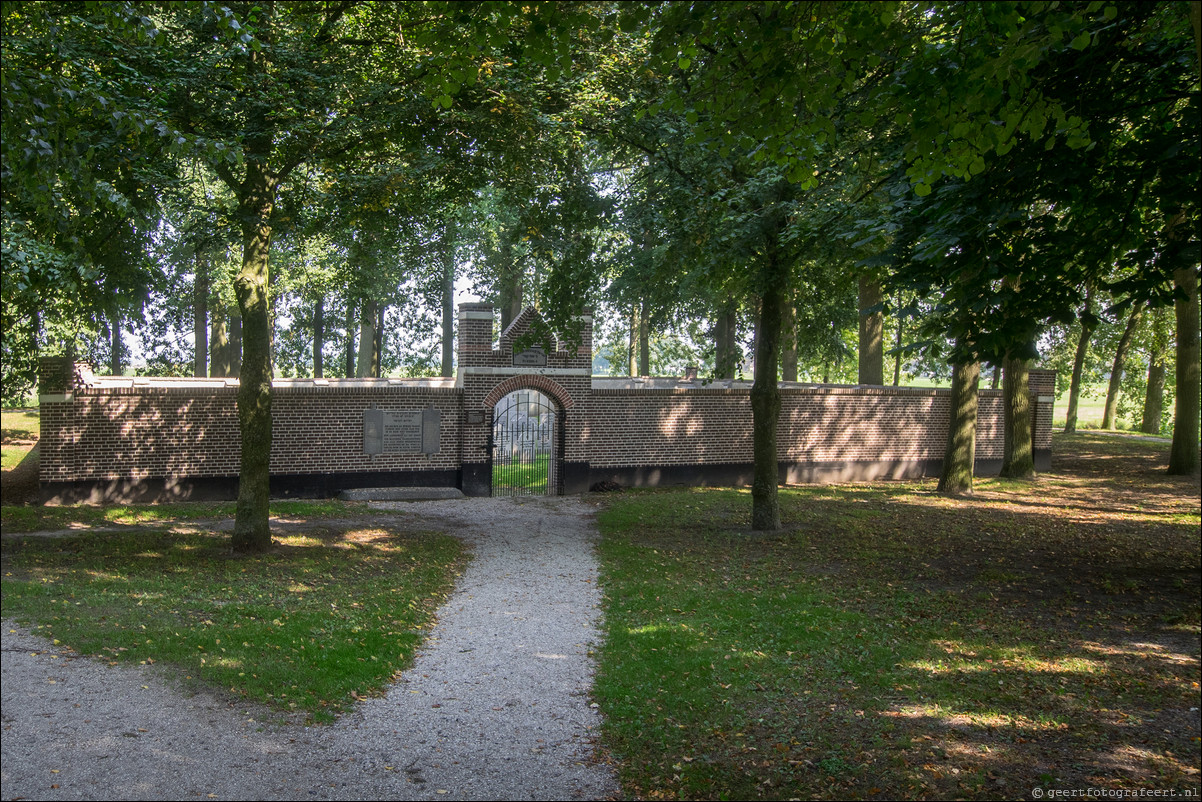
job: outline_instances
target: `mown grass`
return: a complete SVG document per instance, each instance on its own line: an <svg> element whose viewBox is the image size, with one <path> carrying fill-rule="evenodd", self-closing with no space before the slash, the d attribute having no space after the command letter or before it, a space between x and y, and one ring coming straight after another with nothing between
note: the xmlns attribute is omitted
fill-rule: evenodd
<svg viewBox="0 0 1202 802"><path fill-rule="evenodd" d="M535 492L545 492L548 484L550 457L546 454L540 454L529 460L522 459L509 463L501 464L494 460L492 475L493 488L501 487L518 491L518 495L524 491Z"/></svg>
<svg viewBox="0 0 1202 802"><path fill-rule="evenodd" d="M183 524L223 519L232 520L237 505L233 502L180 502L182 503L48 506L0 506L0 525L7 534L116 526ZM271 500L270 515L274 518L315 520L373 515L377 512L369 506L358 503L333 500Z"/></svg>
<svg viewBox="0 0 1202 802"><path fill-rule="evenodd" d="M1084 434L1056 441L1057 453L1076 455L1035 483L980 480L976 500L943 498L927 482L792 488L781 492L787 532L767 536L745 530L751 498L740 490L633 493L611 500L600 514L607 634L594 693L607 716L604 741L619 763L626 794L643 798L1010 798L1029 795L1032 788L1195 789L1198 783L1199 629L1198 480L1168 480L1157 471L1163 444Z"/></svg>
<svg viewBox="0 0 1202 802"><path fill-rule="evenodd" d="M229 552L228 537L202 533L179 534L160 529L51 538L33 536L4 540L2 612L69 649L111 660L173 665L182 677L316 721L328 721L359 698L379 692L409 663L465 556L457 540L435 532L404 533L369 525L335 525L298 534L277 534L275 549L258 557L235 557Z"/></svg>
<svg viewBox="0 0 1202 802"><path fill-rule="evenodd" d="M40 435L40 418L36 409L7 409L0 412L0 468L7 471L17 466L36 443Z"/></svg>

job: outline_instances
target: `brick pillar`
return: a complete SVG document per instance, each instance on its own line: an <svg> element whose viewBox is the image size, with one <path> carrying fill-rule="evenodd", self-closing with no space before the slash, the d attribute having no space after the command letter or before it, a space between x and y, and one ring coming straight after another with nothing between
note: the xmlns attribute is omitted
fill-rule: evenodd
<svg viewBox="0 0 1202 802"><path fill-rule="evenodd" d="M1053 370L1033 369L1029 371L1028 381L1031 400L1032 430L1032 445L1036 470L1048 470L1051 466L1052 424L1057 373Z"/></svg>
<svg viewBox="0 0 1202 802"><path fill-rule="evenodd" d="M590 306L582 310L582 315L576 319L580 327L580 344L572 361L573 366L579 365L591 369L592 363L593 333L593 310Z"/></svg>
<svg viewBox="0 0 1202 802"><path fill-rule="evenodd" d="M459 367L487 365L492 352L493 330L495 311L490 303L465 303L459 305L458 324L458 363Z"/></svg>
<svg viewBox="0 0 1202 802"><path fill-rule="evenodd" d="M65 356L39 357L38 382L38 392L40 396L68 396L74 391L76 383L76 371L74 361L69 357Z"/></svg>
<svg viewBox="0 0 1202 802"><path fill-rule="evenodd" d="M75 449L78 439L76 420L75 393L91 376L87 366L75 363L71 357L43 357L39 358L38 381L40 428L39 447L39 476L41 501L54 499L59 489L75 478L76 457Z"/></svg>

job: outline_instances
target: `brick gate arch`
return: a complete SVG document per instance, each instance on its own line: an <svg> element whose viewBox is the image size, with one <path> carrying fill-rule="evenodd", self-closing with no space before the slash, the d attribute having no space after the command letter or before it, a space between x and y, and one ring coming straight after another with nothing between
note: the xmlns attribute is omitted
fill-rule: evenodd
<svg viewBox="0 0 1202 802"><path fill-rule="evenodd" d="M495 309L489 304L462 304L459 308L459 358L456 383L462 389L464 417L461 442L462 490L467 495L490 495L492 488L492 430L494 410L504 398L515 391L534 390L548 397L558 408L560 434L556 483L562 493L577 493L588 489L589 466L585 443L587 433L586 414L592 394L592 322L589 316L580 317L579 344L571 348L564 337L557 337L548 351L541 347L517 348L531 339L528 335L539 329L539 312L527 307L500 335L494 346Z"/></svg>
<svg viewBox="0 0 1202 802"><path fill-rule="evenodd" d="M513 392L521 390L536 390L551 398L559 405L561 413L565 413L574 406L575 402L570 393L546 376L524 374L510 377L498 383L484 399L483 406L490 409L494 408L503 398Z"/></svg>

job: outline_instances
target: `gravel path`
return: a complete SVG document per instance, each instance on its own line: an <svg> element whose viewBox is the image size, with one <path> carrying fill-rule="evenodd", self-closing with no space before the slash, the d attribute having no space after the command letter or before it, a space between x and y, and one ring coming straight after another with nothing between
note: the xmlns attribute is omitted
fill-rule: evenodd
<svg viewBox="0 0 1202 802"><path fill-rule="evenodd" d="M63 652L5 620L2 633L2 756L0 797L43 799L607 799L620 794L611 767L594 760L592 746L601 719L589 700L593 664L588 651L600 638L595 534L588 505L570 497L554 499L472 499L401 504L396 507L465 540L475 553L415 664L385 696L367 700L330 727L262 724L263 713L209 694L184 695L155 668L116 667Z"/></svg>

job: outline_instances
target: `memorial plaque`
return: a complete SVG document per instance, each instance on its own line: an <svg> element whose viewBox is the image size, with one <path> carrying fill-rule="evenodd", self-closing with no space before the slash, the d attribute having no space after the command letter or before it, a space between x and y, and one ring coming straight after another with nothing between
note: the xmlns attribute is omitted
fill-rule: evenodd
<svg viewBox="0 0 1202 802"><path fill-rule="evenodd" d="M384 410L369 409L364 411L364 453L371 455L383 453Z"/></svg>
<svg viewBox="0 0 1202 802"><path fill-rule="evenodd" d="M385 453L422 453L422 412L385 412L383 439L383 448Z"/></svg>
<svg viewBox="0 0 1202 802"><path fill-rule="evenodd" d="M513 353L513 366L518 367L546 367L547 362L547 358L545 353L540 346Z"/></svg>
<svg viewBox="0 0 1202 802"><path fill-rule="evenodd" d="M440 435L441 413L435 409L420 411L395 412L376 409L364 410L364 454L435 454L440 453Z"/></svg>
<svg viewBox="0 0 1202 802"><path fill-rule="evenodd" d="M436 409L432 408L422 411L422 453L429 454L440 454L440 431L441 413Z"/></svg>

